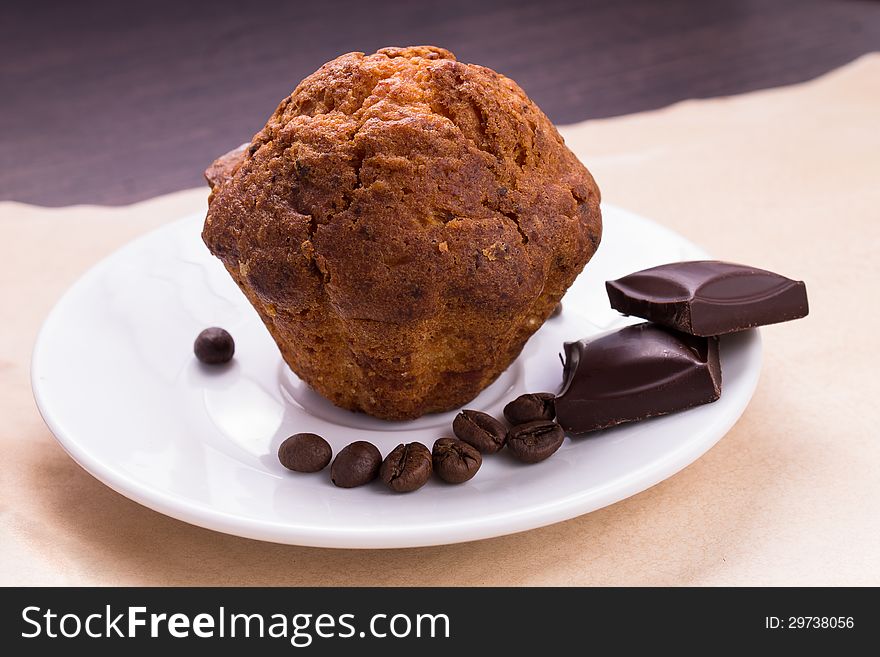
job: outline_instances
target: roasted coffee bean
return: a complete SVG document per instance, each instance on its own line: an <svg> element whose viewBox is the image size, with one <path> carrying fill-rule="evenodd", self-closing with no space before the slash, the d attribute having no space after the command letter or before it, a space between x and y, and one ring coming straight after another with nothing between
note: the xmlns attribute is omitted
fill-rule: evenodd
<svg viewBox="0 0 880 657"><path fill-rule="evenodd" d="M194 343L194 352L197 358L202 362L208 364L220 364L225 363L232 359L235 349L234 341L231 335L224 329L217 327L212 327L204 330L198 335Z"/></svg>
<svg viewBox="0 0 880 657"><path fill-rule="evenodd" d="M344 488L352 488L366 484L375 479L378 475L383 460L377 447L367 441L357 441L348 445L338 453L331 466L331 480L336 486Z"/></svg>
<svg viewBox="0 0 880 657"><path fill-rule="evenodd" d="M563 303L559 302L552 312L550 316L552 318L558 317L558 316L562 314L563 308L562 304Z"/></svg>
<svg viewBox="0 0 880 657"><path fill-rule="evenodd" d="M455 438L445 437L437 440L434 444L432 454L433 469L441 479L449 483L456 484L466 482L476 474L482 463L482 456L476 448L465 442Z"/></svg>
<svg viewBox="0 0 880 657"><path fill-rule="evenodd" d="M521 461L527 463L535 463L545 460L558 450L564 439L564 431L556 422L544 420L540 420L522 424L511 428L508 438L508 449L513 452L514 456Z"/></svg>
<svg viewBox="0 0 880 657"><path fill-rule="evenodd" d="M387 486L396 492L410 492L416 490L425 484L432 474L432 460L431 453L425 445L417 442L406 444L400 444L390 452L381 465L380 477Z"/></svg>
<svg viewBox="0 0 880 657"><path fill-rule="evenodd" d="M555 395L548 393L528 393L520 396L506 405L503 411L505 417L512 425L516 425L539 420L553 420L555 416L555 410L554 405Z"/></svg>
<svg viewBox="0 0 880 657"><path fill-rule="evenodd" d="M489 454L496 453L504 446L507 436L507 430L502 423L486 413L473 410L463 410L455 418L453 424L453 432L460 439L476 448L482 453Z"/></svg>
<svg viewBox="0 0 880 657"><path fill-rule="evenodd" d="M291 436L283 441L278 451L278 458L283 466L293 471L307 473L317 472L323 469L329 464L332 457L332 449L325 439L318 435L310 433L299 433Z"/></svg>

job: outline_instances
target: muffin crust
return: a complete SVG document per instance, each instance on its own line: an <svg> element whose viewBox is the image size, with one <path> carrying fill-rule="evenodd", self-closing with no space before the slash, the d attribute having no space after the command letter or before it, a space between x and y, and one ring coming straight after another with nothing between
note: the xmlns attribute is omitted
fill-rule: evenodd
<svg viewBox="0 0 880 657"><path fill-rule="evenodd" d="M543 323L598 247L601 235L600 194L592 176L564 144L554 126L514 82L488 68L459 63L448 50L425 46L383 49L372 55L349 53L331 61L303 81L282 103L249 145L220 158L205 172L212 189L203 238L259 313L293 371L335 405L398 421L462 406L493 381L518 355L527 339Z"/></svg>

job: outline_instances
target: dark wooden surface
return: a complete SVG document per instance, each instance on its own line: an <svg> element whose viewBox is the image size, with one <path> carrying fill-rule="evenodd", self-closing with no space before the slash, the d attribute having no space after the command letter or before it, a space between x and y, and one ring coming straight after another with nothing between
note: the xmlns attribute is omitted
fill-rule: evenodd
<svg viewBox="0 0 880 657"><path fill-rule="evenodd" d="M451 48L461 60L485 64L516 79L557 124L660 107L682 99L732 94L806 80L880 47L880 3L854 0L593 0L541 0L530 2L451 0L282 2L153 0L140 3L100 0L50 3L32 0L2 5L0 25L0 198L54 206L81 203L123 204L200 184L202 170L215 156L248 139L301 78L340 53L356 50L371 52L382 46L430 43Z"/></svg>

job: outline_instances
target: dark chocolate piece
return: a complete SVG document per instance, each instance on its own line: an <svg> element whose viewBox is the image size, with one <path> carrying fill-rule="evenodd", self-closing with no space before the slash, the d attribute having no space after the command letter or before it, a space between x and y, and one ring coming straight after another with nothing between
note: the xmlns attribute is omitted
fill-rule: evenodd
<svg viewBox="0 0 880 657"><path fill-rule="evenodd" d="M721 375L718 338L691 336L651 323L644 323L624 328L597 338L566 343L562 390L555 402L557 421L569 434L579 434L681 410L717 400L721 390Z"/></svg>
<svg viewBox="0 0 880 657"><path fill-rule="evenodd" d="M763 325L798 319L809 314L805 284L765 270L719 261L691 261L663 265L637 272L616 280L606 282L606 288L612 307L622 313L646 319L698 336L720 335Z"/></svg>

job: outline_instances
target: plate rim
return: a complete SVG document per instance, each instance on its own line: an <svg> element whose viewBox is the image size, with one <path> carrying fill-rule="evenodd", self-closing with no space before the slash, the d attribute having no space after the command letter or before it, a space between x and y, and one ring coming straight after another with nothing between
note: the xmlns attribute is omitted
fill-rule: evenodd
<svg viewBox="0 0 880 657"><path fill-rule="evenodd" d="M743 374L744 393L732 412L705 426L701 434L717 435L715 439L691 440L666 453L661 458L607 482L600 494L588 489L523 509L516 507L476 519L460 518L454 520L383 528L382 533L369 535L369 528L347 527L317 527L282 521L258 520L199 503L129 477L94 456L53 416L39 383L42 353L48 332L59 314L72 300L77 289L99 276L112 260L174 224L190 221L201 213L193 212L164 223L123 244L91 266L66 289L43 320L34 343L30 364L31 388L39 414L56 440L70 457L89 474L123 496L164 515L207 529L250 539L311 547L355 549L388 549L432 546L474 541L527 531L584 515L631 497L673 476L697 460L721 440L741 417L755 392L763 366L763 345L759 329L748 330L752 362ZM628 215L671 236L705 258L711 258L706 251L675 231L653 220L610 203L602 203L603 209ZM649 471L640 479L632 475L641 469ZM630 484L618 483L627 478Z"/></svg>

